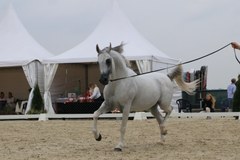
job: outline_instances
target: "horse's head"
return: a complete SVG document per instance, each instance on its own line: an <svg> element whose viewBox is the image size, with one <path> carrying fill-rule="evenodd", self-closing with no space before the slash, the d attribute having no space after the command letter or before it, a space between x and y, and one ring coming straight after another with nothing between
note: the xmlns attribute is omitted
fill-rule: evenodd
<svg viewBox="0 0 240 160"><path fill-rule="evenodd" d="M101 84L106 85L108 84L109 80L109 75L111 74L112 70L112 59L109 53L110 53L111 49L111 43L110 46L105 48L101 50L98 45L96 45L96 49L98 53L98 60L101 76L100 75L100 80L99 80Z"/></svg>
<svg viewBox="0 0 240 160"><path fill-rule="evenodd" d="M101 77L100 75L100 80L99 80L101 84L106 85L107 85L109 81L109 77L112 72L113 68L115 67L113 59L110 54L111 51L115 51L119 53L122 53L123 51L123 44L120 45L113 48L111 46L111 42L109 46L101 50L98 45L96 45L96 49L98 53L98 60L100 71Z"/></svg>

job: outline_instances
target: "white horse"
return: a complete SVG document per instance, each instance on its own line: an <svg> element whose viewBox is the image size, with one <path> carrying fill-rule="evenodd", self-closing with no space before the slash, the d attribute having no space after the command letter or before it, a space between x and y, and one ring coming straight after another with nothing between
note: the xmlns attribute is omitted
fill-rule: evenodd
<svg viewBox="0 0 240 160"><path fill-rule="evenodd" d="M114 109L114 107L119 106L123 113L122 118L122 122L120 131L121 135L120 137L120 141L117 145L114 150L118 151L122 151L124 144L124 137L129 114L129 112L134 111L145 111L149 109L151 110L151 112L156 118L160 128L161 137L161 141L164 141L164 137L167 133L164 123L169 116L172 110L170 103L172 98L173 92L174 80L182 90L188 92L186 93L192 94L196 88L198 81L187 83L182 80L182 68L179 64L171 73L167 75L160 73L152 73L141 75L134 77L130 77L137 74L133 70L129 68L129 63L126 59L121 53L123 52L123 44L116 47L112 48L110 43L110 46L100 50L97 44L96 48L98 55L98 61L100 69L101 74L100 81L105 86L104 91L104 96L105 100L97 111L94 112L93 119L93 133L96 140L100 141L102 137L97 128L97 121L98 117L102 114L110 111ZM166 113L164 118L161 114L158 109L158 105ZM120 80L110 81L116 79L123 77L129 77Z"/></svg>

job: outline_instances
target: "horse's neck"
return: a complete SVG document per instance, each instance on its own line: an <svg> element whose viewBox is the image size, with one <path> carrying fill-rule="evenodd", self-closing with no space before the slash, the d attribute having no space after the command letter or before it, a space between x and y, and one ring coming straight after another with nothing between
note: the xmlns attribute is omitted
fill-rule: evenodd
<svg viewBox="0 0 240 160"><path fill-rule="evenodd" d="M113 68L111 76L113 80L114 79L121 78L129 76L129 69L126 65L125 61L119 56L121 55L116 55L116 54L112 56L113 60L114 60L114 64L112 70Z"/></svg>

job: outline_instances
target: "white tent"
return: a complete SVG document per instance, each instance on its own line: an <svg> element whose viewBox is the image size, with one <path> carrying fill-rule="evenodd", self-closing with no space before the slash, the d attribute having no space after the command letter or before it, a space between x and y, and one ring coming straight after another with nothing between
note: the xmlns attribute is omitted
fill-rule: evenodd
<svg viewBox="0 0 240 160"><path fill-rule="evenodd" d="M97 62L97 55L95 47L97 43L101 47L99 48L109 46L110 41L112 44L112 46L119 45L122 41L127 44L124 47L124 55L130 60L149 60L156 59L160 61L160 62L174 64L176 63L176 60L171 58L159 50L143 37L141 35L132 25L126 16L123 14L116 1L114 1L112 9L111 7L99 24L88 38L84 41L75 47L61 54L45 60L44 63L70 63L93 62Z"/></svg>
<svg viewBox="0 0 240 160"><path fill-rule="evenodd" d="M43 86L43 72L41 65L39 65L39 61L42 61L43 58L49 57L54 55L51 54L33 39L23 25L19 19L11 2L6 10L4 17L0 21L0 58L1 56L0 63L0 67L11 68L11 67L22 66L24 72L30 87L33 88L37 82L39 83L39 87ZM29 95L29 100L27 108L28 111L30 108L31 102L33 94L33 89ZM19 77L15 77L16 79Z"/></svg>
<svg viewBox="0 0 240 160"><path fill-rule="evenodd" d="M109 10L89 37L81 43L73 48L61 54L44 60L43 62L48 65L48 70L52 73L56 73L57 65L55 64L68 63L82 63L97 62L96 44L99 44L100 48L107 47L111 41L112 46L119 45L122 41L127 44L124 47L124 54L127 59L132 61L135 60L140 72L144 72L152 70L156 67L166 67L169 65L175 64L179 61L171 58L159 50L155 47L140 34L133 26L128 19L123 13L119 7L116 1L113 2L113 7L109 9ZM50 99L50 93L47 92L46 99ZM49 82L53 82L53 77L49 78ZM50 69L50 63L55 69ZM48 84L48 89L50 88L51 84ZM48 107L52 107L49 102ZM53 76L54 74L48 74Z"/></svg>

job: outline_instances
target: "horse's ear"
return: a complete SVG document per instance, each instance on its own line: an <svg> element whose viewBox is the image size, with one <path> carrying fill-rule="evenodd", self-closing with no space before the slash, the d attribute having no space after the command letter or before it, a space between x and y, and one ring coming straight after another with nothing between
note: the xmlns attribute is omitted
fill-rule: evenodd
<svg viewBox="0 0 240 160"><path fill-rule="evenodd" d="M101 52L100 47L99 49L98 43L96 46L96 50L99 55Z"/></svg>
<svg viewBox="0 0 240 160"><path fill-rule="evenodd" d="M122 41L120 45L113 48L112 50L117 51L115 52L122 53L123 51L123 46L125 45Z"/></svg>
<svg viewBox="0 0 240 160"><path fill-rule="evenodd" d="M107 53L111 53L110 52L112 49L111 42L109 46L107 49Z"/></svg>

